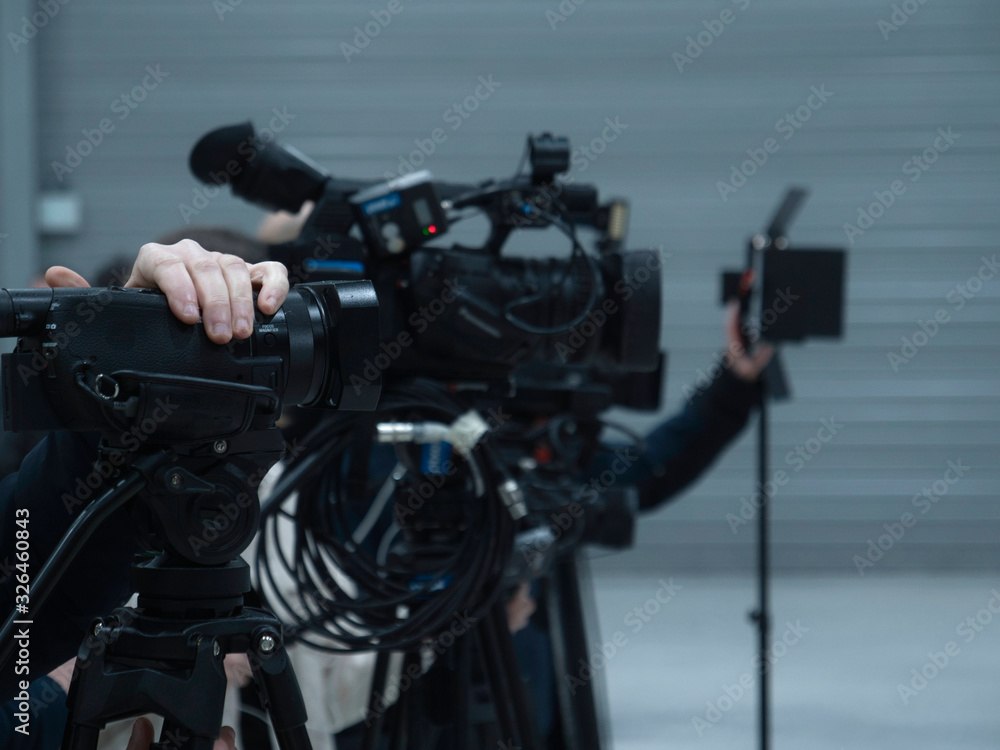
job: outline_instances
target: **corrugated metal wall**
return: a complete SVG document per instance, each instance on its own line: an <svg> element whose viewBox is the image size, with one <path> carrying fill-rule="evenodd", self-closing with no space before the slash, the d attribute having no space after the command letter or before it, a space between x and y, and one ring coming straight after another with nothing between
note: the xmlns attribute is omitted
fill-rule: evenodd
<svg viewBox="0 0 1000 750"><path fill-rule="evenodd" d="M448 137L425 162L440 178L475 179L512 173L527 131L552 130L582 146L601 136L609 119L627 127L593 160L577 155L577 178L633 200L632 244L665 249L665 343L671 354L668 401L672 410L722 345L722 315L716 304L719 268L739 262L748 233L761 229L788 184L805 184L813 192L791 235L796 242L850 247L847 334L842 344L810 344L786 352L796 399L773 409L773 466L790 477L772 501L778 565L855 570L853 559L909 511L915 521L879 560L876 569L923 565L997 566L1000 561L1000 432L998 231L1000 227L1000 5L975 1L743 0L704 2L397 2L349 3L206 0L155 2L71 0L31 40L39 57L40 169L45 189L71 187L85 201L85 229L78 236L45 240L43 258L91 271L104 260L183 224L181 204L199 209L195 221L254 228L260 213L225 193L201 205L185 159L195 140L209 128L250 118L261 127L284 111L281 136L342 176L381 177L440 126ZM731 525L752 485L753 439L748 434L684 500L643 521L637 548L608 562L609 566L745 566L751 559L752 527ZM113 130L59 182L53 165L106 117ZM898 179L905 189L870 227L849 239L844 227ZM735 169L753 173L733 191L719 189ZM945 481L949 460L970 467L954 485ZM924 340L919 323L937 315L949 318ZM772 138L766 163L745 165ZM842 425L824 442L823 419ZM566 253L563 241L553 236L552 253ZM924 488L940 501L914 500ZM903 352L901 337L923 345ZM891 352L909 359L893 369ZM366 42L356 29L379 33Z"/></svg>

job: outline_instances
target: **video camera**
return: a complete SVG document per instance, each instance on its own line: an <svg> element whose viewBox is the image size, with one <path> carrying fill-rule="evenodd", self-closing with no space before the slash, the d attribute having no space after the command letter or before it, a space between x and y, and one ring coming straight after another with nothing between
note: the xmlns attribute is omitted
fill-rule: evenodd
<svg viewBox="0 0 1000 750"><path fill-rule="evenodd" d="M623 251L628 208L624 200L600 204L594 186L560 182L554 178L569 167L569 141L546 134L527 139L532 173L475 185L437 182L426 169L385 182L335 178L292 148L271 142L249 151L240 146L256 139L250 122L210 131L193 149L189 163L195 175L205 183L230 183L235 194L269 209L297 212L306 200L316 203L297 240L272 248L272 257L285 263L293 277L335 279L372 278L379 296L383 337L381 351L352 376L351 383L362 387L372 376L427 377L451 383L467 381L507 382L521 366L541 363L608 376L654 373L659 384L660 257L656 250ZM499 257L512 230L556 227L570 238L572 249L568 258L527 259ZM452 224L477 210L489 220L490 233L481 247L437 246ZM586 252L577 238L576 227L589 227L597 233L597 257Z"/></svg>
<svg viewBox="0 0 1000 750"><path fill-rule="evenodd" d="M378 350L378 305L372 285L366 282L298 284L277 313L266 318L258 312L251 337L223 346L211 343L201 326L186 325L170 314L165 296L152 290L109 288L0 290L0 337L20 336L16 352L3 356L4 428L15 431L63 429L104 431L111 440L149 417L159 399L169 399L178 405L149 438L154 445L188 444L235 437L253 426L273 423L284 404L371 411L377 402L380 388L377 381L362 389L347 387L348 374Z"/></svg>

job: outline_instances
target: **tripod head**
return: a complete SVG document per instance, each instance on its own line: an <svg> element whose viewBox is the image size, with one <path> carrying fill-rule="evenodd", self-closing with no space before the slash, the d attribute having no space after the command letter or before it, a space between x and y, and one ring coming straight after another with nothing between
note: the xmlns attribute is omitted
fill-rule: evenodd
<svg viewBox="0 0 1000 750"><path fill-rule="evenodd" d="M270 428L249 431L228 440L215 440L182 449L161 449L152 451L152 460L134 464L146 481L146 489L139 493L139 502L131 513L146 548L161 551L169 559L201 566L224 564L237 557L250 543L257 530L260 512L257 489L265 474L284 454L284 443L278 429Z"/></svg>

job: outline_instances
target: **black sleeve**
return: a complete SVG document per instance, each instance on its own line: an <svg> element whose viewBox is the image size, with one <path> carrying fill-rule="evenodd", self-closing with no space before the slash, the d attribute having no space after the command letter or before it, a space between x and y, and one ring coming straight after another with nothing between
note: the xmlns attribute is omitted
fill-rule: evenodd
<svg viewBox="0 0 1000 750"><path fill-rule="evenodd" d="M740 379L724 367L708 388L694 395L680 413L664 422L647 436L645 449L629 472L629 480L640 488L640 510L651 510L670 500L687 487L709 467L746 425L751 411L759 397L759 385Z"/></svg>
<svg viewBox="0 0 1000 750"><path fill-rule="evenodd" d="M91 434L61 432L50 434L27 455L17 473L8 476L0 482L0 610L5 618L13 611L17 582L16 532L21 528L16 522L26 516L19 509L27 509L29 553L28 574L33 581L56 545L80 512L99 492L102 477L95 466L97 455L97 436ZM27 675L16 673L18 654L0 669L0 701L6 701L17 692L15 687L21 679L36 680L74 656L92 619L121 605L129 595L129 566L133 553L138 551L125 510L119 509L95 532L51 594L41 611L29 606L30 640Z"/></svg>
<svg viewBox="0 0 1000 750"><path fill-rule="evenodd" d="M66 694L56 682L46 676L32 683L27 692L28 700L11 700L0 707L0 746L20 750L55 750L60 747L68 713L66 706ZM24 727L24 713L28 715L27 727Z"/></svg>

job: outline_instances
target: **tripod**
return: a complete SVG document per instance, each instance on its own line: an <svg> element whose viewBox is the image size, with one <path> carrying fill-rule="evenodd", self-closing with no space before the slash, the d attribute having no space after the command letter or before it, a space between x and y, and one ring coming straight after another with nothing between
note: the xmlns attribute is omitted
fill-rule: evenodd
<svg viewBox="0 0 1000 750"><path fill-rule="evenodd" d="M804 202L806 190L792 187L787 192L765 232L753 236L748 244L746 270L723 275L724 300L738 299L742 321L751 308L757 317L753 325L758 338L764 335L772 343L799 342L811 337L841 338L843 328L845 251L833 249L790 249L787 237L788 226ZM763 499L757 514L757 549L758 605L750 615L758 630L758 658L760 663L759 742L761 750L769 750L771 735L770 694L770 673L767 668L772 624L770 608L770 503L768 499L769 401L787 401L791 393L788 379L781 363L780 352L776 352L759 382L760 419L757 452L758 486ZM793 312L778 303L779 290L783 290L789 300L798 300Z"/></svg>
<svg viewBox="0 0 1000 750"><path fill-rule="evenodd" d="M269 612L242 606L250 585L249 567L238 557L256 531L260 512L255 486L281 455L284 443L274 427L249 431L229 439L177 449L150 449L136 456L114 485L82 512L37 576L33 589L35 607L40 608L62 574L104 518L135 497L131 520L155 552L132 563L132 583L139 596L137 608L118 608L112 615L96 620L80 649L67 702L69 715L63 740L63 750L92 750L107 722L153 712L166 719L156 750L210 750L220 733L226 682L223 660L227 653L247 653L263 706L269 710L281 749L311 748L304 726L307 714L283 643L281 623ZM13 614L4 625L4 657L10 651Z"/></svg>
<svg viewBox="0 0 1000 750"><path fill-rule="evenodd" d="M367 715L364 750L463 750L505 748L532 750L554 747L538 736L508 627L503 604L499 602L490 611L489 616L458 641L452 649L441 656L433 668L400 693L398 701L388 709L377 704L389 690L389 654L381 651L377 658ZM577 551L558 561L546 580L545 611L553 654L552 668L555 675L568 674L575 664L587 658L587 635L584 620L585 583L582 579ZM558 678L554 686L556 706L555 725L558 747L576 750L599 750L607 746L601 715L602 703L592 681L571 690ZM418 653L406 654L402 668L404 674L420 662Z"/></svg>
<svg viewBox="0 0 1000 750"><path fill-rule="evenodd" d="M305 728L306 715L298 687L282 642L280 622L266 611L242 607L244 594L250 590L249 567L239 559L220 567L200 568L160 558L132 564L132 582L139 594L138 609L120 608L107 618L94 621L92 636L81 646L67 703L70 715L63 741L64 750L90 750L96 747L100 730L110 721L149 712L165 717L157 749L210 750L220 730L227 681L222 659L229 653L247 653L263 706L268 709L281 750L311 747Z"/></svg>
<svg viewBox="0 0 1000 750"><path fill-rule="evenodd" d="M428 671L413 681L408 690L400 689L398 701L386 710L379 696L389 692L389 653L383 650L378 654L369 702L367 726L363 746L364 750L466 750L505 747L539 750L543 747L536 738L525 692L518 669L503 603L497 602L482 621L458 638ZM421 656L416 651L404 655L403 674L413 672L413 665L419 667Z"/></svg>
<svg viewBox="0 0 1000 750"><path fill-rule="evenodd" d="M251 590L249 567L237 556L256 532L259 515L256 487L264 473L281 456L282 442L279 432L271 427L188 449L184 454L163 450L144 455L132 465L145 484L132 477L107 492L94 505L120 506L122 493L135 494L143 501L132 513L137 525L161 552L133 563L130 577L138 598L138 608L118 608L110 617L97 619L79 652L68 700L69 715L63 741L63 750L92 750L107 722L150 712L163 716L164 724L156 750L210 750L220 733L226 682L224 659L227 653L247 653L262 705L269 711L281 750L311 747L305 730L306 712L283 642L281 624L272 613L244 606L244 595Z"/></svg>

